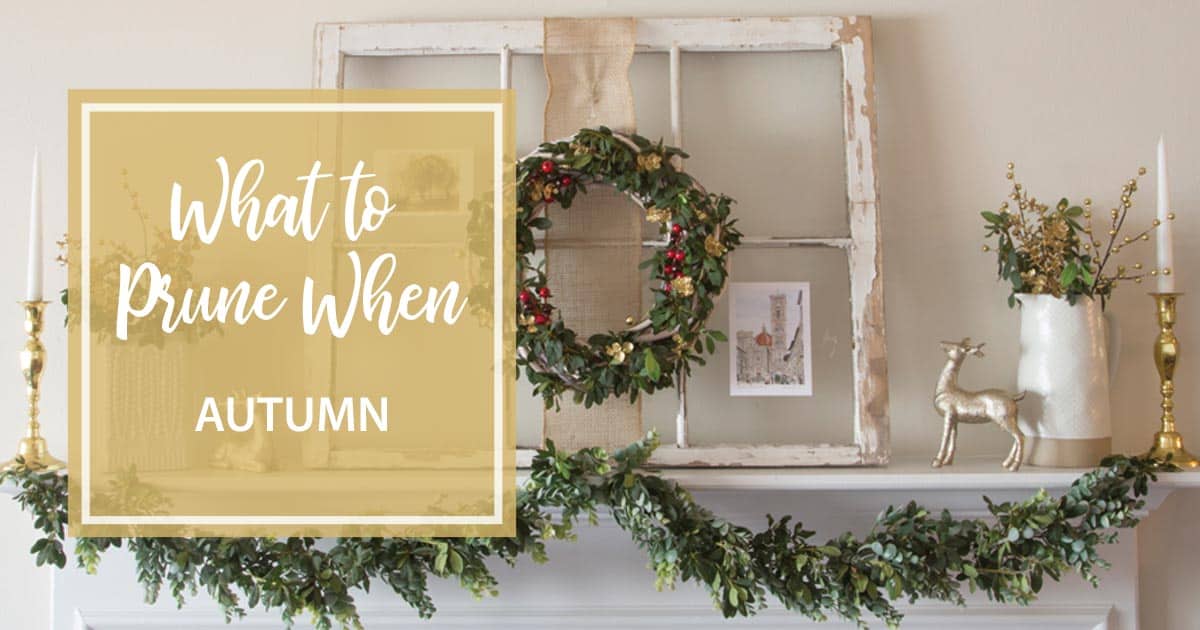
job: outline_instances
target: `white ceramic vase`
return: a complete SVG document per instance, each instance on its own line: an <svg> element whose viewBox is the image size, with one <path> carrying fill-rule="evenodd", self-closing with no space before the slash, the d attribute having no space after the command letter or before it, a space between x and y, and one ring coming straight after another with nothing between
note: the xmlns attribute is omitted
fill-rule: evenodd
<svg viewBox="0 0 1200 630"><path fill-rule="evenodd" d="M107 371L102 377L108 379L107 397L109 418L107 431L96 436L104 445L99 459L109 472L122 472L133 466L138 472L186 469L188 464L185 446L192 433L186 422L167 422L165 418L183 418L182 411L196 408L189 405L182 393L187 390L179 384L188 382L188 363L183 342L169 342L161 347L145 344L110 344Z"/></svg>
<svg viewBox="0 0 1200 630"><path fill-rule="evenodd" d="M1018 368L1018 389L1026 394L1020 405L1019 425L1026 437L1026 461L1034 466L1083 467L1094 466L1105 456L1111 453L1112 439L1109 392L1110 386L1108 331L1099 301L1080 297L1073 306L1063 299L1047 295L1018 295L1021 306L1020 357Z"/></svg>

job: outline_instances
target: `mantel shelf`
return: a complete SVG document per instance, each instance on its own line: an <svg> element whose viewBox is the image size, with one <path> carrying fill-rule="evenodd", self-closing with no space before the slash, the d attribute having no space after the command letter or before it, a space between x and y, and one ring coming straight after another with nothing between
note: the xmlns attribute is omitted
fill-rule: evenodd
<svg viewBox="0 0 1200 630"><path fill-rule="evenodd" d="M654 472L676 481L689 490L703 491L724 490L751 491L920 491L936 490L961 491L1064 489L1088 469L1067 469L1026 466L1016 473L1004 471L995 457L963 457L953 466L933 470L925 458L902 457L885 467L831 468L707 468L663 469ZM1200 472L1163 473L1155 487L1166 490L1200 488ZM378 475L379 471L346 471L323 472L328 481L339 487L354 483L356 478ZM193 475L187 475L188 482L171 473L147 474L151 481L184 486L195 483ZM17 490L13 483L0 484L0 495L13 495ZM227 471L213 470L210 479L216 483L231 474ZM517 480L524 482L528 477L528 470L520 469ZM264 481L280 473L263 473Z"/></svg>
<svg viewBox="0 0 1200 630"><path fill-rule="evenodd" d="M931 468L929 458L908 456L893 459L890 465L881 467L833 468L736 468L710 469L695 468L662 470L661 474L692 490L787 490L810 491L845 490L862 491L917 490L1010 490L1063 490L1089 468L1052 468L1024 466L1017 472L1008 472L1000 467L1000 457L959 457L954 465L940 469ZM1160 474L1157 486L1168 489L1200 488L1200 471Z"/></svg>

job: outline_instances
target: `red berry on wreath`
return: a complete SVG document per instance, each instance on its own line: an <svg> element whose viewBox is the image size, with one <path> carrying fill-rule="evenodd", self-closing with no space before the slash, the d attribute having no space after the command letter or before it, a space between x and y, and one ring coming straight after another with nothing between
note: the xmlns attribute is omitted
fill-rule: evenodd
<svg viewBox="0 0 1200 630"><path fill-rule="evenodd" d="M548 287L542 286L537 289L538 295L542 298L547 298L551 297L551 292Z"/></svg>
<svg viewBox="0 0 1200 630"><path fill-rule="evenodd" d="M683 276L684 275L681 269L676 268L672 275L673 275L673 278L678 278Z"/></svg>
<svg viewBox="0 0 1200 630"><path fill-rule="evenodd" d="M552 173L555 169L555 163L551 160L545 160L541 163L540 168L541 172L547 174Z"/></svg>
<svg viewBox="0 0 1200 630"><path fill-rule="evenodd" d="M534 323L537 325L544 325L549 322L549 318L546 314L539 313L534 316Z"/></svg>
<svg viewBox="0 0 1200 630"><path fill-rule="evenodd" d="M521 291L518 296L519 300L522 304L527 304L531 301L532 297L532 293L527 289Z"/></svg>
<svg viewBox="0 0 1200 630"><path fill-rule="evenodd" d="M560 185L564 187L568 187L573 183L573 179L569 176L563 176L560 180Z"/></svg>
<svg viewBox="0 0 1200 630"><path fill-rule="evenodd" d="M672 288L671 283L669 282L664 282L662 286L662 289L663 293L669 294L671 292Z"/></svg>
<svg viewBox="0 0 1200 630"><path fill-rule="evenodd" d="M682 233L683 229L680 224L676 223L671 225L671 233L674 235L678 235Z"/></svg>

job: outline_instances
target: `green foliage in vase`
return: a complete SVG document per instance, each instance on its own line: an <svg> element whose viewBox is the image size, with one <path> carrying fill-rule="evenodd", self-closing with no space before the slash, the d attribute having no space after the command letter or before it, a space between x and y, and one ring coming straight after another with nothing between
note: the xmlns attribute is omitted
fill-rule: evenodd
<svg viewBox="0 0 1200 630"><path fill-rule="evenodd" d="M700 585L725 617L752 616L773 599L788 609L811 619L844 618L865 626L869 614L894 627L903 619L894 602L927 599L964 604L963 590L984 592L995 602L1024 604L1034 600L1047 579L1055 581L1073 572L1096 584L1098 570L1107 566L1097 549L1116 540L1116 528L1134 527L1150 482L1170 465L1139 458L1114 457L1077 479L1063 496L1053 497L1042 491L1022 502L993 503L985 498L990 519L958 519L946 511L936 513L913 502L885 509L865 536L847 533L825 542L789 518L773 519L758 533L715 516L675 482L642 470L659 441L654 434L611 455L598 447L565 454L550 444L535 455L528 482L519 490L515 538L340 538L323 545L313 538L76 538L74 553L79 566L94 572L105 550L126 546L137 561L137 577L151 603L166 589L179 605L202 589L218 602L227 620L243 617L250 608L278 610L286 624L307 613L317 628L362 628L354 593L383 585L428 618L436 609L427 589L431 578L453 579L476 597L497 595L494 561L514 564L523 556L545 563L548 540L573 540L581 518L594 524L604 508L647 556L658 588L672 588L681 581ZM18 470L0 474L0 483L18 484L17 502L31 514L42 537L31 547L37 563L64 567L68 482L66 476Z"/></svg>
<svg viewBox="0 0 1200 630"><path fill-rule="evenodd" d="M148 211L142 207L139 195L130 185L127 170L121 169L122 187L130 202L129 210L137 217L141 232L142 247L137 252L127 243L102 240L95 244L98 255L93 255L90 264L90 282L93 289L90 302L92 326L91 334L104 340L113 334L117 301L115 291L120 285L120 272L123 265L135 270L142 262L153 262L161 269L170 270L173 285L187 287L193 280L193 262L202 242L194 232L177 241L169 231L153 224ZM168 339L152 322L154 318L141 318L131 321L128 340L131 344L161 347ZM220 323L215 321L201 320L190 326L185 326L173 333L175 340L193 341L211 334L223 334ZM58 244L61 252L56 260L64 265L73 255L77 260L81 255L79 241L64 237ZM63 323L68 326L80 315L71 310L69 289L65 288L60 291L60 301L67 310ZM144 278L133 287L135 303L143 301L149 289L148 281Z"/></svg>
<svg viewBox="0 0 1200 630"><path fill-rule="evenodd" d="M1137 178L1129 179L1123 187L1118 207L1110 210L1110 224L1106 232L1098 236L1094 233L1091 199L1085 199L1082 205L1074 205L1065 197L1052 207L1033 197L1021 183L1015 181L1013 164L1009 162L1006 177L1013 182L1009 198L993 211L983 211L985 237L993 242L984 246L984 252L994 251L997 258L997 276L1011 285L1008 304L1015 307L1018 294L1046 294L1065 299L1072 304L1082 297L1098 299L1105 306L1119 281L1129 280L1140 283L1145 276L1141 263L1134 263L1132 271L1119 264L1114 272L1108 272L1111 257L1121 252L1122 248L1148 239L1150 231L1159 225L1157 220L1146 230L1136 235L1122 237L1121 232L1138 186ZM1139 168L1138 177L1145 175L1145 168Z"/></svg>

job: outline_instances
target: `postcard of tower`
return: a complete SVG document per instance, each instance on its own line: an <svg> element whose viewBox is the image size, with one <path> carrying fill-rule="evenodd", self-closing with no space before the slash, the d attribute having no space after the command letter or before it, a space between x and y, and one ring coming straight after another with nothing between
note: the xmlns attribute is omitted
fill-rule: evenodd
<svg viewBox="0 0 1200 630"><path fill-rule="evenodd" d="M729 321L735 347L730 355L730 396L811 396L813 392L811 349L810 285L806 282L741 282L731 284Z"/></svg>

